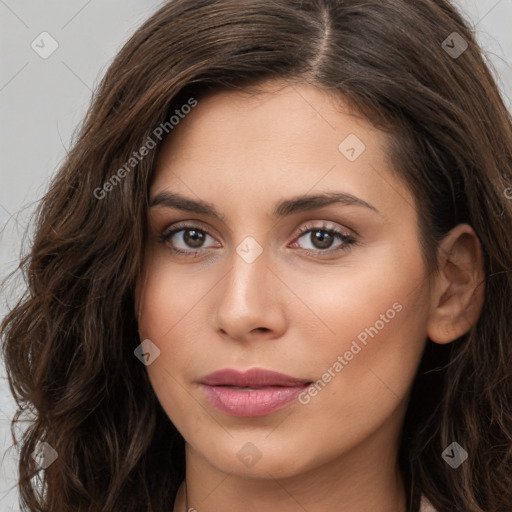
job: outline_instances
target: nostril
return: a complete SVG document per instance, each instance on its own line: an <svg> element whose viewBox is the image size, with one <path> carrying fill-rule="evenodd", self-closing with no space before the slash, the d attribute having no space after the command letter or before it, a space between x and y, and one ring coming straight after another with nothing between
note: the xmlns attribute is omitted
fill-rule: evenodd
<svg viewBox="0 0 512 512"><path fill-rule="evenodd" d="M258 327L258 328L253 329L254 331L267 332L270 330L270 329L262 327Z"/></svg>

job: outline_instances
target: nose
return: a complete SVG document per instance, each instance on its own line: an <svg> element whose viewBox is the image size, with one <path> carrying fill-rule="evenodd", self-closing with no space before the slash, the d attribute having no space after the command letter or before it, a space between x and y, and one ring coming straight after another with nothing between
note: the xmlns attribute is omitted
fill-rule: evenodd
<svg viewBox="0 0 512 512"><path fill-rule="evenodd" d="M233 251L232 264L231 269L216 289L214 298L216 306L216 328L222 335L238 341L247 341L257 338L272 339L279 338L285 330L287 321L285 307L285 302L291 298L285 295L290 292L279 277L278 272L272 268L272 258L268 251L264 249L255 259L248 258L241 252Z"/></svg>

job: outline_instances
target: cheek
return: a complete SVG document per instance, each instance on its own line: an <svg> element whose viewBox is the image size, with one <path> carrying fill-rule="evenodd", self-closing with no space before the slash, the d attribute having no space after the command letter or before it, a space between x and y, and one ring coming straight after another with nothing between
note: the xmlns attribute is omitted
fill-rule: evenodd
<svg viewBox="0 0 512 512"><path fill-rule="evenodd" d="M298 331L298 339L307 338L300 335L300 328L307 332L307 327L313 320L317 328L320 326L326 346L324 353L330 353L329 347L341 353L350 349L351 342L359 337L362 343L376 336L380 339L387 339L389 343L400 344L408 334L414 334L414 324L426 335L426 319L428 315L429 296L427 276L419 248L407 246L407 252L400 243L383 243L368 249L360 250L337 267L329 268L313 273L299 269L288 275L287 280L293 283L293 292L301 299L303 311L300 315L298 309L291 313L290 326ZM312 314L304 315L304 304ZM316 319L321 320L322 327Z"/></svg>
<svg viewBox="0 0 512 512"><path fill-rule="evenodd" d="M207 368L209 355L202 342L205 338L206 314L204 310L208 294L219 279L219 275L210 277L205 274L198 278L196 269L191 266L171 264L164 256L157 251L148 261L145 274L145 280L141 281L137 298L139 315L138 320L140 339L149 339L160 349L160 355L147 369L152 386L165 411L179 429L187 427L181 425L182 421L195 423L197 412L190 404L190 394L184 390L189 384L190 380L198 376L195 369L202 364Z"/></svg>
<svg viewBox="0 0 512 512"><path fill-rule="evenodd" d="M138 297L139 329L141 340L148 338L160 349L160 356L146 368L153 389L164 410L179 431L186 434L195 428L200 420L200 410L190 406L190 394L186 391L187 381L187 369L193 368L202 350L198 345L199 337L189 329L194 323L194 314L197 318L201 300L207 290L190 275L175 266L170 265L157 255L151 260L146 269L146 279L140 286Z"/></svg>
<svg viewBox="0 0 512 512"><path fill-rule="evenodd" d="M160 251L156 251L148 260L145 275L145 279L141 282L138 297L138 320L140 335L150 339L157 345L169 337L174 329L188 322L192 322L202 300L211 286L206 277L198 279L191 266L171 264Z"/></svg>
<svg viewBox="0 0 512 512"><path fill-rule="evenodd" d="M426 338L429 299L428 284L420 253L411 253L409 258L398 257L396 249L382 252L372 265L360 270L355 268L335 282L331 282L328 291L329 300L325 300L326 290L321 293L310 289L308 299L313 302L321 303L321 318L334 334L323 337L322 346L316 346L310 359L317 381L301 399L310 421L320 426L327 420L339 434L340 429L356 437L375 428L389 417L406 397L415 375L421 356Z"/></svg>

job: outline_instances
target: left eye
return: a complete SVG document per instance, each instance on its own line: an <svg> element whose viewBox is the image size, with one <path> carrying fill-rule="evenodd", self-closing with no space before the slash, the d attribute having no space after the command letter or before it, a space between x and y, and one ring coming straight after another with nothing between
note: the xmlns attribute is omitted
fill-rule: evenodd
<svg viewBox="0 0 512 512"><path fill-rule="evenodd" d="M314 248L304 248L309 251L315 251L328 252L337 250L341 247L347 246L354 242L354 240L351 236L347 235L336 229L324 227L314 227L310 228L307 228L300 233L299 239L306 237L312 244ZM331 249L335 239L341 240L339 244L336 249ZM309 238L305 236L309 234Z"/></svg>

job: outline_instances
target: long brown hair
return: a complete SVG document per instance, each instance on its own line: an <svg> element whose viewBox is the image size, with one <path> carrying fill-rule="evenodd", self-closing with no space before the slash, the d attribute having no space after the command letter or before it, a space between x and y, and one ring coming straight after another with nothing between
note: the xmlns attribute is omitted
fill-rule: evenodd
<svg viewBox="0 0 512 512"><path fill-rule="evenodd" d="M2 322L2 346L10 386L21 412L32 411L33 418L19 442L19 488L22 501L30 512L134 512L171 510L178 486L185 476L184 441L157 401L145 369L133 352L140 343L134 309L134 287L142 269L148 187L159 146L140 155L157 128L164 127L163 135L172 136L172 114L209 91L227 87L243 89L263 80L285 79L292 83L309 83L344 98L356 111L390 135L389 155L396 170L414 194L421 219L422 246L428 266L435 271L435 252L443 235L459 222L472 225L483 247L485 268L485 299L480 318L470 332L445 347L428 341L414 385L404 425L399 460L408 491L408 512L417 512L422 492L440 512L509 512L512 508L512 200L512 122L470 28L448 0L249 0L171 0L160 8L122 48L102 80L73 146L37 210L32 248L19 265L27 290ZM452 441L457 441L470 455L458 469L451 468L440 455ZM58 452L58 458L41 473L31 455L43 440Z"/></svg>

